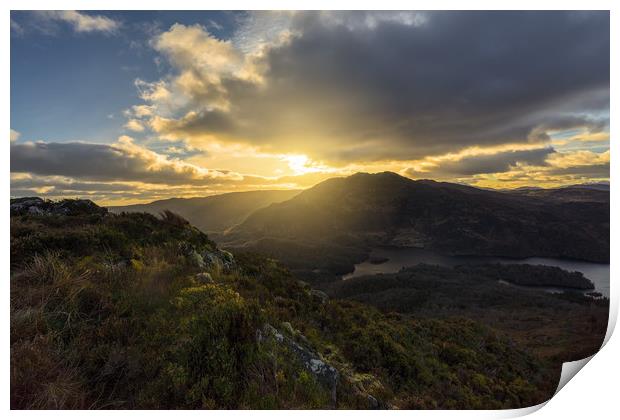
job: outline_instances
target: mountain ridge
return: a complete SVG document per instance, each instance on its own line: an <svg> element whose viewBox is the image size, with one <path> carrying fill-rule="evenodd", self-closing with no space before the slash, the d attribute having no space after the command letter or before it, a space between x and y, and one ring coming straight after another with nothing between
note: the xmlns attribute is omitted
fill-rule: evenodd
<svg viewBox="0 0 620 420"><path fill-rule="evenodd" d="M374 174L359 173L349 177L328 179L284 202L271 204L250 214L243 222L233 228L220 240L233 246L262 239L311 243L317 246L357 242L360 248L385 245L423 247L450 254L487 255L514 257L544 256L580 259L601 262L609 261L609 197L605 192L583 189L578 200L567 195L575 190L548 190L544 193L528 194L486 190L464 185L428 180L412 180L390 172Z"/></svg>
<svg viewBox="0 0 620 420"><path fill-rule="evenodd" d="M200 229L206 232L216 232L223 231L240 222L252 212L273 202L283 201L292 197L300 192L299 190L260 190L256 191L233 192L202 197L182 198L173 198L155 201L148 203L123 206L107 206L112 213L129 212L145 212L157 215L164 210L169 210L179 214Z"/></svg>

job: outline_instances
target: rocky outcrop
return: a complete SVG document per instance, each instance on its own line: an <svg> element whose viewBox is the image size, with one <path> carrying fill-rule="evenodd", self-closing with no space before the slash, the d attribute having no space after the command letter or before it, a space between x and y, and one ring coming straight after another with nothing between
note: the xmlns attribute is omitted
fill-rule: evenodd
<svg viewBox="0 0 620 420"><path fill-rule="evenodd" d="M57 201L45 200L38 197L26 197L24 198L11 199L10 208L10 212L11 216L24 215L28 214L32 215L55 216L72 216L97 215L101 216L107 214L107 209L98 206L90 200L86 199L68 199Z"/></svg>
<svg viewBox="0 0 620 420"><path fill-rule="evenodd" d="M10 215L33 214L38 214L45 203L43 199L36 197L25 197L27 198L15 199L11 199L10 208Z"/></svg>
<svg viewBox="0 0 620 420"><path fill-rule="evenodd" d="M221 249L217 249L214 251L205 251L201 256L207 269L220 269L226 272L232 271L236 267L236 263L234 257L230 252Z"/></svg>
<svg viewBox="0 0 620 420"><path fill-rule="evenodd" d="M198 282L207 284L208 283L213 283L213 280L211 274L207 272L203 272L195 275L195 278Z"/></svg>
<svg viewBox="0 0 620 420"><path fill-rule="evenodd" d="M364 408L371 409L382 409L395 408L378 399L373 395L375 392L384 393L384 388L382 383L373 375L369 373L363 373L363 374L345 371L343 373L343 379L347 381L351 386L351 392L361 401L368 405Z"/></svg>
<svg viewBox="0 0 620 420"><path fill-rule="evenodd" d="M391 408L374 396L375 392L384 393L383 384L373 375L368 373L363 374L357 373L346 367L341 372L330 364L317 352L312 348L312 344L297 330L288 322L283 322L279 330L269 324L265 324L262 329L257 330L256 334L258 343L275 343L294 355L306 371L313 375L319 383L330 391L333 407L337 407L337 393L339 384L341 384L346 393L352 393L360 402L362 407L369 409L382 409Z"/></svg>
<svg viewBox="0 0 620 420"><path fill-rule="evenodd" d="M309 293L313 299L315 299L319 301L323 304L327 303L329 299L329 296L324 292L320 290L315 289L311 289Z"/></svg>
<svg viewBox="0 0 620 420"><path fill-rule="evenodd" d="M220 272L229 273L237 268L237 264L232 254L226 250L218 249L197 249L192 245L188 243L182 243L179 248L179 253L183 255L195 266L203 270L211 271L211 273L219 271Z"/></svg>
<svg viewBox="0 0 620 420"><path fill-rule="evenodd" d="M316 378L318 382L329 389L331 394L332 402L335 407L337 400L337 387L340 376L338 370L323 360L321 356L311 349L307 340L303 336L304 346L288 335L292 334L299 335L288 322L283 324L286 324L283 329L286 333L281 332L269 324L265 324L264 327L256 332L258 342L263 343L269 340L273 340L278 344L283 346L295 356L304 368Z"/></svg>

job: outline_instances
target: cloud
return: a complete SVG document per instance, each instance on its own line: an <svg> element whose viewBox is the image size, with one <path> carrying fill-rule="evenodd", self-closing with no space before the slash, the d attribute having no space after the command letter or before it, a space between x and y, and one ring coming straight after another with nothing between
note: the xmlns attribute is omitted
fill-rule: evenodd
<svg viewBox="0 0 620 420"><path fill-rule="evenodd" d="M13 129L10 129L10 141L11 143L18 140L20 137L21 135L22 134L17 131Z"/></svg>
<svg viewBox="0 0 620 420"><path fill-rule="evenodd" d="M138 118L141 118L151 116L153 113L153 108L146 105L133 105L132 108L125 111L125 115L130 116L134 116Z"/></svg>
<svg viewBox="0 0 620 420"><path fill-rule="evenodd" d="M117 32L121 26L120 22L114 20L108 17L101 15L94 15L76 11L37 11L36 14L40 20L52 22L61 22L69 24L75 32L82 33L100 32L106 34L113 34Z"/></svg>
<svg viewBox="0 0 620 420"><path fill-rule="evenodd" d="M605 181L609 179L609 170L610 155L609 150L600 153L584 150L561 152L556 151L551 148L536 149L515 151L503 151L497 153L459 156L451 158L442 157L426 162L417 162L416 166L405 169L402 174L414 178L432 178L441 180L456 181L482 187L501 188L509 188L525 186L555 187L570 184Z"/></svg>
<svg viewBox="0 0 620 420"><path fill-rule="evenodd" d="M197 145L209 138L252 145L271 153L301 153L336 165L352 162L417 159L469 147L529 142L544 145L555 131L587 127L596 131L608 125L608 117L593 117L609 113L609 13L603 12L426 12L419 14L340 12L307 12L292 14L259 14L250 29L243 25L238 31L253 39L243 43L217 40L204 27L175 25L154 40L153 47L171 63L175 71L162 80L143 84L142 97L154 112L148 124L162 137L184 139ZM277 35L264 30L271 15L277 24Z"/></svg>
<svg viewBox="0 0 620 420"><path fill-rule="evenodd" d="M255 65L255 56L251 54L244 54L229 40L220 40L211 35L205 27L197 24L188 26L176 23L168 30L155 37L151 43L154 49L165 57L178 73L172 78L154 83L139 82L141 93L146 100L156 103L166 102L172 98L177 102L172 105L176 108L199 107L205 104L208 109L228 110L230 106L227 89L223 84L223 80L234 80L256 82L260 82L260 74Z"/></svg>
<svg viewBox="0 0 620 420"><path fill-rule="evenodd" d="M577 167L596 165L605 164L609 164L610 160L610 150L601 153L585 150L578 150L580 151L575 151L563 153L554 153L548 160L549 164L556 168L567 169Z"/></svg>
<svg viewBox="0 0 620 420"><path fill-rule="evenodd" d="M128 130L136 132L140 132L144 131L144 127L140 121L135 119L131 119L127 121L127 122L124 126L124 128L128 129Z"/></svg>
<svg viewBox="0 0 620 420"><path fill-rule="evenodd" d="M122 136L114 144L101 144L70 142L66 143L47 143L41 142L31 143L11 144L11 172L51 176L66 176L85 180L108 181L136 181L160 184L189 184L202 185L229 181L241 178L238 174L209 170L158 154L135 143L130 137Z"/></svg>
<svg viewBox="0 0 620 420"><path fill-rule="evenodd" d="M547 165L546 159L550 154L554 153L554 149L549 147L528 150L505 151L492 154L484 154L469 156L456 160L447 160L432 167L423 172L417 171L413 169L409 169L405 172L410 176L417 177L446 178L459 178L471 176L479 174L485 174L507 172L518 165L543 166Z"/></svg>
<svg viewBox="0 0 620 420"><path fill-rule="evenodd" d="M225 39L214 35L223 32L211 23L187 25L178 23L166 29L144 29L150 40L139 45L154 50L162 77L152 80L134 79L140 101L123 112L128 130L147 133L149 148L125 136L111 144L38 142L15 142L18 133L11 130L12 194L86 195L103 200L140 200L262 188L305 188L326 178L361 171L393 170L415 178L434 178L486 186L556 185L609 178L609 152L595 153L609 144L609 12L290 12L248 12L235 20L239 26ZM40 12L38 30L52 32L67 23L77 32L117 33L121 23L106 16L80 12ZM14 22L30 31L27 20Z"/></svg>
<svg viewBox="0 0 620 420"><path fill-rule="evenodd" d="M101 204L125 204L150 201L175 197L194 197L234 191L244 191L258 189L296 189L309 187L335 175L327 173L312 173L294 176L287 176L272 178L253 176L241 176L225 171L221 172L231 176L206 182L196 182L192 177L190 181L180 182L176 179L170 179L168 184L159 177L139 177L145 181L132 178L135 173L123 174L115 178L127 178L110 180L110 176L96 171L85 176L51 175L43 175L26 172L13 172L11 174L11 197L19 197L36 195L52 199L67 197L87 197ZM74 169L63 171L54 169L54 173L77 174Z"/></svg>
<svg viewBox="0 0 620 420"><path fill-rule="evenodd" d="M99 190L106 190L101 186L111 183L140 183L141 185L170 186L208 187L223 190L233 190L239 188L252 188L277 185L289 187L308 184L309 180L322 179L333 175L327 174L310 174L297 176L267 177L240 174L233 171L208 169L157 153L138 144L130 137L122 136L113 144L102 144L75 142L60 143L52 142L11 143L11 161L12 187L23 186L14 180L21 179L27 181L34 179L52 179L55 186L61 180L72 179L87 183Z"/></svg>
<svg viewBox="0 0 620 420"><path fill-rule="evenodd" d="M583 132L585 133L580 133L573 136L567 139L567 141L586 142L609 142L610 138L609 132Z"/></svg>

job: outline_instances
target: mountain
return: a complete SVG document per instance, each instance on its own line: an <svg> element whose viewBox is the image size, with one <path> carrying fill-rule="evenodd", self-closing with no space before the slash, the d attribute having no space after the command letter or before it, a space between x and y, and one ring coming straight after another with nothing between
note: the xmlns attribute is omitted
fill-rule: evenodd
<svg viewBox="0 0 620 420"><path fill-rule="evenodd" d="M318 249L339 246L351 249L365 249L376 246L401 246L422 247L445 253L467 255L490 255L514 257L541 256L571 258L594 261L609 261L609 193L590 189L568 190L560 192L542 193L538 190L530 193L493 191L456 184L426 180L412 180L390 172L374 174L359 173L349 177L329 179L281 203L275 203L254 212L242 223L235 227L221 240L231 246L272 249L274 255L286 261L290 256L300 269L304 265L295 258L294 246L314 246ZM325 268L325 264L317 264L317 258L306 258L306 268ZM580 196L578 200L568 198L571 194ZM562 201L555 197L563 194Z"/></svg>
<svg viewBox="0 0 620 420"><path fill-rule="evenodd" d="M597 190L604 191L610 191L610 183L600 182L602 183L588 183L576 185L573 187L578 187Z"/></svg>
<svg viewBox="0 0 620 420"><path fill-rule="evenodd" d="M12 409L237 409L313 408L494 409L530 407L548 400L556 389L561 365L584 337L600 346L604 306L584 297L550 296L500 289L487 279L483 295L473 303L488 306L502 297L513 304L490 308L489 317L509 319L511 328L501 330L464 317L438 318L409 314L411 307L402 307L402 313L382 313L377 302L363 303L366 284L353 283L354 289L340 290L358 302L333 298L301 281L271 259L245 253L233 255L220 249L208 236L171 211L158 217L144 213L111 214L88 200L49 201L31 197L11 201L10 401ZM403 284L408 297L429 282L437 269L415 274L414 284ZM461 272L447 275L438 274L475 290L481 277ZM461 289L445 281L439 284L441 295L460 306ZM562 321L578 313L590 329L582 333ZM389 305L401 305L390 297L399 292L381 289ZM524 324L533 338L521 339ZM551 332L539 319L555 326ZM549 346L556 352L549 358Z"/></svg>
<svg viewBox="0 0 620 420"><path fill-rule="evenodd" d="M608 184L580 184L550 189L536 188L523 188L512 190L502 190L505 192L527 196L531 197L535 197L564 202L594 202L609 203L610 190Z"/></svg>
<svg viewBox="0 0 620 420"><path fill-rule="evenodd" d="M236 192L197 198L175 198L155 201L147 204L140 204L124 206L113 206L108 208L112 213L131 212L145 212L157 215L164 210L170 210L182 216L195 226L205 232L221 232L241 222L254 211L271 204L287 200L298 194L300 190L267 190L263 191Z"/></svg>

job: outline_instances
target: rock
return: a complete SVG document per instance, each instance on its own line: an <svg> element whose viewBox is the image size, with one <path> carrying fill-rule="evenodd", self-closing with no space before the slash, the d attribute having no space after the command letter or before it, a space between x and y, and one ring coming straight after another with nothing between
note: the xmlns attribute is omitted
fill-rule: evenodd
<svg viewBox="0 0 620 420"><path fill-rule="evenodd" d="M369 404L369 408L372 409L379 409L379 403L376 398L369 394L368 393L367 397Z"/></svg>
<svg viewBox="0 0 620 420"><path fill-rule="evenodd" d="M214 250L208 249L199 253L194 246L183 241L179 246L179 253L185 256L196 266L201 269L205 269L211 271L211 272L221 270L225 272L229 272L236 268L236 263L233 256L230 252L218 249Z"/></svg>
<svg viewBox="0 0 620 420"><path fill-rule="evenodd" d="M202 257L207 265L211 268L217 267L218 266L222 266L222 262L219 258L215 252L207 251L202 254Z"/></svg>
<svg viewBox="0 0 620 420"><path fill-rule="evenodd" d="M45 213L42 209L36 206L32 206L28 207L28 214L37 215L44 215Z"/></svg>
<svg viewBox="0 0 620 420"><path fill-rule="evenodd" d="M360 401L364 401L368 404L367 409L381 409L390 408L384 403L371 394L384 393L384 386L375 376L369 373L361 373L349 372L345 370L342 375L345 381L352 385L352 392Z"/></svg>
<svg viewBox="0 0 620 420"><path fill-rule="evenodd" d="M225 264L233 265L235 262L233 254L225 250L219 250L219 253L220 257Z"/></svg>
<svg viewBox="0 0 620 420"><path fill-rule="evenodd" d="M195 277L196 280L202 283L213 283L213 280L211 274L207 272L204 272L197 274Z"/></svg>
<svg viewBox="0 0 620 420"><path fill-rule="evenodd" d="M86 199L67 199L56 201L44 200L38 197L24 197L26 198L11 199L10 210L11 215L22 215L26 214L37 215L66 215L70 216L87 215L97 215L101 216L107 214L107 209L98 206L90 200Z"/></svg>
<svg viewBox="0 0 620 420"><path fill-rule="evenodd" d="M297 284L301 287L304 288L309 287L309 283L305 281L300 280L296 280Z"/></svg>
<svg viewBox="0 0 620 420"><path fill-rule="evenodd" d="M270 337L274 338L279 342L284 342L284 337L279 331L269 324L265 324L262 330L257 330L256 333L257 340L260 344L265 341Z"/></svg>
<svg viewBox="0 0 620 420"><path fill-rule="evenodd" d="M73 200L69 199L65 199L58 202L52 203L50 211L52 214L63 215L69 215L73 216L80 215L93 215L91 214L103 215L107 213L107 209L98 206L90 200L86 199L77 199Z"/></svg>
<svg viewBox="0 0 620 420"><path fill-rule="evenodd" d="M207 268L224 270L225 272L229 272L235 268L236 268L236 263L233 256L230 252L223 250L217 249L214 251L207 251L202 254L202 256Z"/></svg>
<svg viewBox="0 0 620 420"><path fill-rule="evenodd" d="M45 203L43 199L36 197L26 197L22 198L16 199L11 199L10 210L11 215L16 214L27 212L30 212L30 208L38 209L40 207Z"/></svg>
<svg viewBox="0 0 620 420"><path fill-rule="evenodd" d="M318 382L330 389L332 401L335 407L337 400L337 386L339 379L339 371L327 363L316 353L308 348L301 345L293 339L286 336L269 324L265 324L262 330L257 330L257 341L264 342L271 337L277 342L287 347L298 359L305 369L309 372L316 378ZM287 325L294 331L290 323L282 323Z"/></svg>
<svg viewBox="0 0 620 420"><path fill-rule="evenodd" d="M189 259L190 260L192 264L202 269L207 268L207 265L203 259L203 258L199 253L192 249L187 253L188 260Z"/></svg>
<svg viewBox="0 0 620 420"><path fill-rule="evenodd" d="M321 301L322 304L328 303L329 297L325 292L315 289L311 289L310 291L310 295L314 298Z"/></svg>
<svg viewBox="0 0 620 420"><path fill-rule="evenodd" d="M290 323L291 322L284 322L280 325L282 325L283 330L287 333L292 337L295 337L296 333L295 331Z"/></svg>

